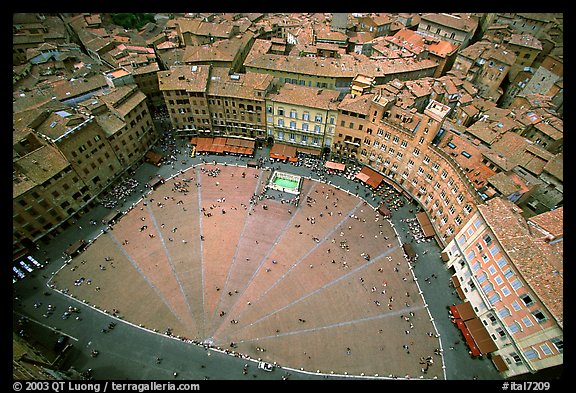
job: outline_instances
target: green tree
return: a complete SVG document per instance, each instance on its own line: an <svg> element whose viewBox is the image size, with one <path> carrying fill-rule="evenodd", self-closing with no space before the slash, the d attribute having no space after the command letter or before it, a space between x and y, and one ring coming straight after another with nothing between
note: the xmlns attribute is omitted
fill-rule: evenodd
<svg viewBox="0 0 576 393"><path fill-rule="evenodd" d="M148 13L113 13L112 16L113 23L123 27L126 29L139 29L146 24L150 22L155 23L154 14Z"/></svg>

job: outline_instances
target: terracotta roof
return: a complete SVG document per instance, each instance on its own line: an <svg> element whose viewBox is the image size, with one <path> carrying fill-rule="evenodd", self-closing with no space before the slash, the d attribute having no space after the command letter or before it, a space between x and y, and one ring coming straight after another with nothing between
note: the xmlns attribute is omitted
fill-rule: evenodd
<svg viewBox="0 0 576 393"><path fill-rule="evenodd" d="M27 178L35 184L41 184L69 166L68 160L54 147L50 145L44 145L21 158L14 161L14 166L18 168ZM13 188L13 197L22 194L22 187L15 184Z"/></svg>
<svg viewBox="0 0 576 393"><path fill-rule="evenodd" d="M211 73L207 91L209 95L220 97L233 97L251 100L257 99L264 101L264 96L258 97L256 94L257 91L263 91L268 89L274 79L272 75L251 72L247 72L243 74L235 74L234 78L229 74L229 70L225 68L215 67Z"/></svg>
<svg viewBox="0 0 576 393"><path fill-rule="evenodd" d="M336 101L339 95L339 92L335 90L325 89L321 89L310 87L291 84L284 84L279 90L277 94L273 94L268 97L271 101L290 104L322 109L329 110L334 110L338 107Z"/></svg>
<svg viewBox="0 0 576 393"><path fill-rule="evenodd" d="M520 214L520 209L514 204L504 198L496 198L489 200L484 204L477 207L513 264L540 300L560 323L563 324L563 263L562 256L555 245L549 244L539 236L534 236L525 220Z"/></svg>
<svg viewBox="0 0 576 393"><path fill-rule="evenodd" d="M172 66L168 71L158 71L158 82L160 91L181 90L200 92L206 92L208 85L208 77L210 74L211 65L199 65L195 66L185 65L180 65L176 66Z"/></svg>
<svg viewBox="0 0 576 393"><path fill-rule="evenodd" d="M230 62L234 60L238 53L246 43L244 39L240 39L232 38L232 39L217 41L210 45L194 46L187 46L184 50L183 63L189 63L208 62L219 61Z"/></svg>
<svg viewBox="0 0 576 393"><path fill-rule="evenodd" d="M467 32L472 32L478 27L478 22L474 19L469 17L467 18L463 18L453 15L442 13L428 13L421 16L421 19L424 20L431 21L437 24L450 27L459 30Z"/></svg>
<svg viewBox="0 0 576 393"><path fill-rule="evenodd" d="M559 140L563 138L563 129L558 129L549 123L542 121L535 125L536 130L537 129L554 140Z"/></svg>
<svg viewBox="0 0 576 393"><path fill-rule="evenodd" d="M346 95L338 105L338 110L345 110L356 113L361 114L368 115L374 93L369 93L359 96L353 97L349 94Z"/></svg>
<svg viewBox="0 0 576 393"><path fill-rule="evenodd" d="M501 135L506 132L495 124L491 122L487 121L477 121L466 129L466 133L467 133L479 139L487 145L491 145L500 138Z"/></svg>
<svg viewBox="0 0 576 393"><path fill-rule="evenodd" d="M219 23L215 23L205 22L197 19L185 18L178 18L174 21L179 27L181 32L188 32L195 35L206 36L210 35L216 38L229 38L233 33L233 25L227 22Z"/></svg>
<svg viewBox="0 0 576 393"><path fill-rule="evenodd" d="M339 59L286 56L270 54L262 54L244 62L245 66L260 69L308 75L315 75L321 77L346 77L353 78L359 73L371 76L382 77L397 73L407 72L413 70L432 69L437 67L437 63L427 59L419 61L415 61L411 59L377 60L370 59L365 56L359 55L343 55Z"/></svg>
<svg viewBox="0 0 576 393"><path fill-rule="evenodd" d="M527 47L539 50L542 50L542 45L540 41L535 37L529 34L512 34L509 41L509 44Z"/></svg>
<svg viewBox="0 0 576 393"><path fill-rule="evenodd" d="M495 174L486 180L499 192L499 193L505 197L512 195L512 194L521 190L521 188L511 177L511 176L504 172L500 172Z"/></svg>
<svg viewBox="0 0 576 393"><path fill-rule="evenodd" d="M72 113L65 111L60 111L56 112L53 112L39 125L35 128L37 132L53 140L56 140L75 127L87 120L85 116L80 115L73 112Z"/></svg>
<svg viewBox="0 0 576 393"><path fill-rule="evenodd" d="M558 238L563 236L563 206L559 207L559 208L546 212L540 214L532 217L528 219L528 222L536 225L539 229L544 231L552 235L554 239Z"/></svg>
<svg viewBox="0 0 576 393"><path fill-rule="evenodd" d="M146 95L139 90L136 85L123 85L111 90L108 92L99 96L107 105L109 109L116 113L122 119L138 105L142 102L146 100Z"/></svg>
<svg viewBox="0 0 576 393"><path fill-rule="evenodd" d="M563 153L559 153L552 158L548 162L544 167L543 170L549 173L561 181L563 181Z"/></svg>

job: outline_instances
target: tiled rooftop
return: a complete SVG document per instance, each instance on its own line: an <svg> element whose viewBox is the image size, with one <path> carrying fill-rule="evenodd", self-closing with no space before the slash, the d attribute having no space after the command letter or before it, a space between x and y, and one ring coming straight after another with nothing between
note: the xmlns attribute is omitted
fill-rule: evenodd
<svg viewBox="0 0 576 393"><path fill-rule="evenodd" d="M359 73L377 77L383 77L387 75L421 69L433 69L438 65L431 60L426 60L416 61L409 59L404 60L398 59L388 61L384 60L372 60L360 55L343 55L342 58L335 59L331 58L319 58L286 56L270 54L264 54L259 56L255 56L250 60L244 63L246 67L252 67L258 69L262 69L336 78L345 77L353 78Z"/></svg>
<svg viewBox="0 0 576 393"><path fill-rule="evenodd" d="M272 75L249 72L242 74L236 74L232 77L229 73L229 69L215 67L212 70L208 86L208 94L212 96L229 97L252 100L257 99L264 100L264 96L258 97L256 94L257 91L263 91L268 89L272 83L273 79Z"/></svg>
<svg viewBox="0 0 576 393"><path fill-rule="evenodd" d="M503 198L494 198L477 207L494 233L499 242L507 253L515 267L521 272L524 278L543 303L558 321L563 325L563 264L562 255L558 253L557 247L548 243L542 239L541 234L534 235L530 230L526 221L521 217L519 208L511 202Z"/></svg>
<svg viewBox="0 0 576 393"><path fill-rule="evenodd" d="M159 87L161 91L180 90L184 90L192 92L207 92L208 81L211 65L199 65L195 66L185 65L171 66L169 71L159 71L158 73Z"/></svg>
<svg viewBox="0 0 576 393"><path fill-rule="evenodd" d="M269 99L277 102L295 105L310 107L327 110L334 110L338 107L336 101L340 93L336 90L322 89L291 84L284 84L279 90L277 94L270 95Z"/></svg>
<svg viewBox="0 0 576 393"><path fill-rule="evenodd" d="M18 168L34 184L41 184L69 166L68 160L54 147L50 145L44 145L23 157L14 161L14 166ZM19 195L28 189L31 184L22 184L14 184L13 192L13 196Z"/></svg>
<svg viewBox="0 0 576 393"><path fill-rule="evenodd" d="M462 18L452 15L441 13L428 13L421 16L421 20L431 21L437 24L450 27L451 28L468 32L474 31L477 27L478 23L475 19L471 18Z"/></svg>

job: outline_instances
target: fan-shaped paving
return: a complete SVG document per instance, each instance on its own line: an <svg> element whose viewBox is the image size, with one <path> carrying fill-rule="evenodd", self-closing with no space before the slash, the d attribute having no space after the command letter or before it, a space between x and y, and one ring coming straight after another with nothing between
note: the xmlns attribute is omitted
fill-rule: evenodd
<svg viewBox="0 0 576 393"><path fill-rule="evenodd" d="M194 167L167 181L132 208L111 230L103 234L55 277L55 284L77 298L110 311L135 324L163 332L169 329L173 334L293 368L326 373L443 378L440 359L433 354L439 346L438 338L428 335L434 328L390 223L357 197L327 184L304 179L298 207L287 200L265 198L265 185L271 174L270 170L209 164ZM421 359L430 356L437 360L423 373Z"/></svg>

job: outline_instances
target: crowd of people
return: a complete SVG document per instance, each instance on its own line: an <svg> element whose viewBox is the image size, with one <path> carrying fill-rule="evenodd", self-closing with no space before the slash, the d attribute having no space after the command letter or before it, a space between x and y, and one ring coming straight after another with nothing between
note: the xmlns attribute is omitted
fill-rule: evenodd
<svg viewBox="0 0 576 393"><path fill-rule="evenodd" d="M407 233L410 237L410 241L418 243L425 242L431 242L430 238L427 238L424 233L422 227L415 216L410 218L402 219L399 221L407 223L408 227L406 230Z"/></svg>
<svg viewBox="0 0 576 393"><path fill-rule="evenodd" d="M122 204L134 193L138 191L140 185L138 180L130 176L123 179L121 179L119 183L111 187L103 198L101 198L100 202L104 207L113 209ZM139 190L140 192L143 190Z"/></svg>

